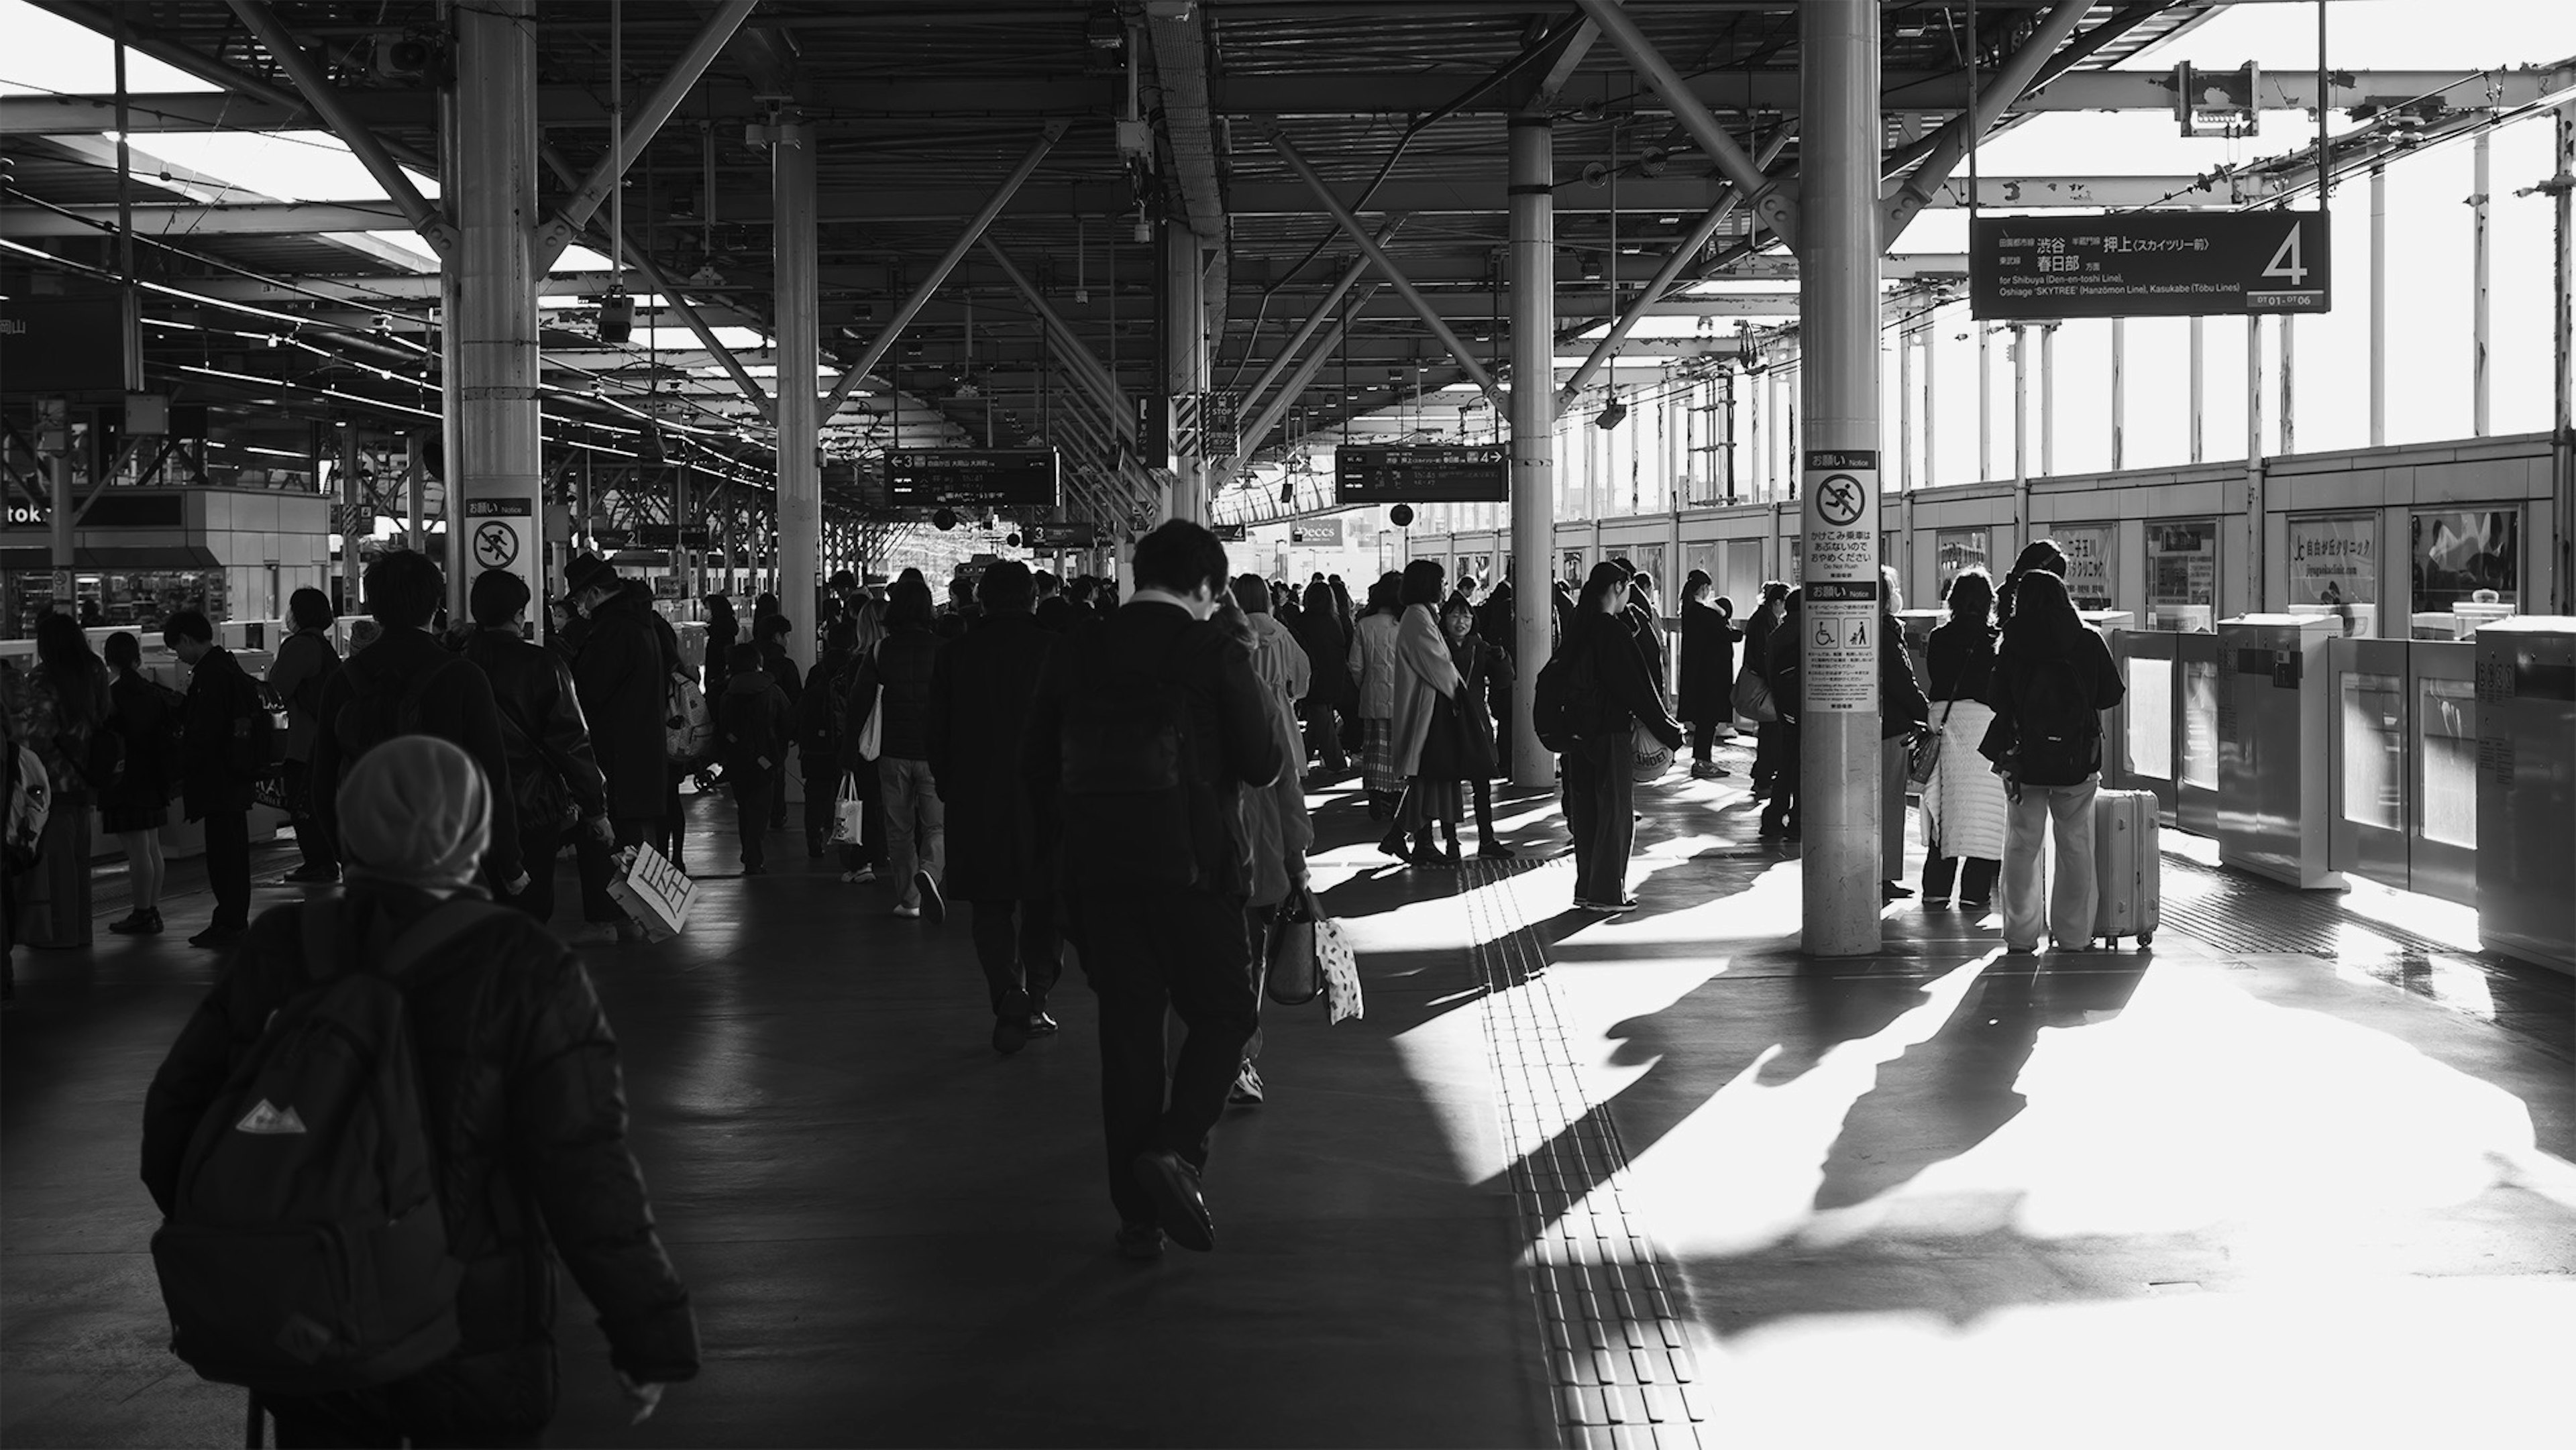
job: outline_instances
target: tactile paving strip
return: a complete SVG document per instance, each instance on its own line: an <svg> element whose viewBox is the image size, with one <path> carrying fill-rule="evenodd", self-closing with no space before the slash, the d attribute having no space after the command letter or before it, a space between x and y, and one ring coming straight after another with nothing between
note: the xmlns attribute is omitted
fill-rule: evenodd
<svg viewBox="0 0 2576 1450"><path fill-rule="evenodd" d="M1542 943L1523 919L1509 880L1533 872L1570 879L1568 862L1513 870L1471 862L1460 875L1476 945L1470 954L1486 997L1484 1017L1504 1148L1512 1155L1511 1182L1530 1255L1529 1280L1563 1444L1594 1450L1699 1450L1708 1410L1695 1356L1671 1286L1676 1276L1622 1196L1627 1154L1607 1109L1589 1102L1569 1047L1558 990L1548 976Z"/></svg>

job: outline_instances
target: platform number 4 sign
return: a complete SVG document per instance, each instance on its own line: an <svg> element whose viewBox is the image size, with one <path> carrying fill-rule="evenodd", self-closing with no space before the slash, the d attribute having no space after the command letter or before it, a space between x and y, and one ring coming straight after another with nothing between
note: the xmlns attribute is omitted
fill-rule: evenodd
<svg viewBox="0 0 2576 1450"><path fill-rule="evenodd" d="M2309 271L2303 262L2302 245L2303 223L2294 223L2288 234L2282 241L2261 275L2265 277L2283 279L2291 288L2303 285Z"/></svg>

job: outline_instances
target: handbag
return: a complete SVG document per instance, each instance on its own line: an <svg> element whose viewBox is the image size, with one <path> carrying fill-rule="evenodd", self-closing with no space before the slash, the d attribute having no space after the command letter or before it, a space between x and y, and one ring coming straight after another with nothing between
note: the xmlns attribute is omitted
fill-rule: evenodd
<svg viewBox="0 0 2576 1450"><path fill-rule="evenodd" d="M1917 735L1910 748L1908 778L1915 787L1928 786L1938 773L1943 750L1947 722L1956 702L1946 700L1940 727Z"/></svg>
<svg viewBox="0 0 2576 1450"><path fill-rule="evenodd" d="M1774 723L1780 718L1767 681L1748 664L1739 673L1731 692L1731 704L1738 715L1764 723Z"/></svg>
<svg viewBox="0 0 2576 1450"><path fill-rule="evenodd" d="M855 672L853 690L864 689L869 693L866 714L855 738L855 749L862 760L875 761L881 756L883 727L883 686L876 676L876 654L872 651L866 660L864 672Z"/></svg>
<svg viewBox="0 0 2576 1450"><path fill-rule="evenodd" d="M846 771L841 778L835 801L834 824L830 839L831 844L855 847L862 843L865 806L859 792L855 775Z"/></svg>
<svg viewBox="0 0 2576 1450"><path fill-rule="evenodd" d="M1284 905L1268 931L1264 993L1277 1005L1293 1007L1309 1004L1325 992L1323 964L1319 951L1320 907L1309 889L1300 888Z"/></svg>

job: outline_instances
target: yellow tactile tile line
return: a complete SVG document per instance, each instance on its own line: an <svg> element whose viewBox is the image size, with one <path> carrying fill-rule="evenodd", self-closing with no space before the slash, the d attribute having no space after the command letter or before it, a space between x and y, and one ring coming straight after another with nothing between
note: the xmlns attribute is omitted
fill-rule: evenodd
<svg viewBox="0 0 2576 1450"><path fill-rule="evenodd" d="M1562 861L1517 870L1470 862L1460 880L1474 944L1470 956L1485 996L1483 1013L1501 1134L1528 1249L1526 1264L1561 1440L1568 1446L1622 1450L1699 1450L1709 1408L1689 1335L1672 1299L1668 1262L1622 1199L1627 1155L1607 1108L1589 1102L1568 1041L1556 986L1547 974L1543 945L1524 919L1519 897L1570 887L1570 865Z"/></svg>

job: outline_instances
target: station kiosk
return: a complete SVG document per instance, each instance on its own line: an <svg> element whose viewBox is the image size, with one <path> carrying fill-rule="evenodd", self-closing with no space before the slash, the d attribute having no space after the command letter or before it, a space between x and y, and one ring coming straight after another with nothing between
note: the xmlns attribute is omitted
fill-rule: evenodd
<svg viewBox="0 0 2576 1450"><path fill-rule="evenodd" d="M2345 880L2329 867L2333 714L2327 653L2341 626L2331 617L2260 613L2219 622L2220 675L2218 711L2219 795L2216 832L2221 862L2304 889L2344 889Z"/></svg>
<svg viewBox="0 0 2576 1450"><path fill-rule="evenodd" d="M2488 950L2576 974L2576 618L2524 616L2484 624L2475 634L2478 717L2476 898L2481 944Z"/></svg>

